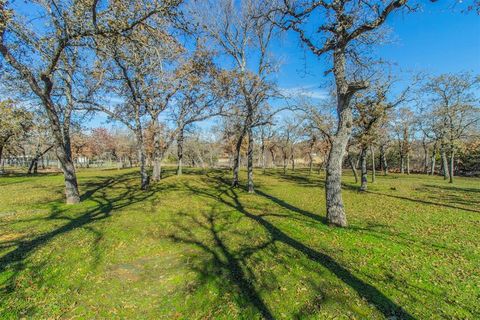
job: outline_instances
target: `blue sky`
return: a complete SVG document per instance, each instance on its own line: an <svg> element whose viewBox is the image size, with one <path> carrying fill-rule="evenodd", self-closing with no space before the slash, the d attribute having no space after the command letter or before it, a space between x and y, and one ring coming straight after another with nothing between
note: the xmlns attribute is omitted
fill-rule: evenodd
<svg viewBox="0 0 480 320"><path fill-rule="evenodd" d="M391 42L377 47L375 52L379 57L397 65L397 70L414 72L421 71L431 74L438 74L448 72L470 71L480 74L480 16L474 12L464 13L459 6L452 8L453 1L443 1L432 3L428 1L424 3L419 11L414 13L396 13L389 17L386 24L391 30ZM275 49L275 54L281 57L283 64L277 79L281 88L304 88L310 90L314 96L321 96L325 86L325 78L322 74L327 65L325 59L319 59L306 50L299 46L298 37L294 34L288 34Z"/></svg>

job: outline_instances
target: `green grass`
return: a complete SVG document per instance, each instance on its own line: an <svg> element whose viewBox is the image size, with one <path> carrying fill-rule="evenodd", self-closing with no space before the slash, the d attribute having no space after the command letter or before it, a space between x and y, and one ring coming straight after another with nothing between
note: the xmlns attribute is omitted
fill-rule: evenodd
<svg viewBox="0 0 480 320"><path fill-rule="evenodd" d="M351 176L345 176L344 197L350 223L347 229L332 228L324 224L325 206L322 176L300 172L284 174L278 172L256 173L257 193L251 196L242 189L229 189L229 172L213 171L206 174L191 170L181 177L170 175L146 192L139 191L137 172L129 170L88 170L78 173L83 202L69 207L62 202L62 176L53 174L30 177L15 175L0 178L0 318L5 319L29 318L208 319L255 319L259 318L292 319L380 319L394 316L398 319L474 319L480 317L480 179L458 178L452 186L439 177L392 175L378 178L366 193L360 193Z"/></svg>

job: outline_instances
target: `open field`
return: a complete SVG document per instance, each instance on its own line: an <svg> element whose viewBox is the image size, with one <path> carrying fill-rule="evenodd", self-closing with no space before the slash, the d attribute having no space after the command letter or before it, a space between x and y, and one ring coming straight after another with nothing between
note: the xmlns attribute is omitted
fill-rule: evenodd
<svg viewBox="0 0 480 320"><path fill-rule="evenodd" d="M242 189L231 189L228 184L230 173L226 171L188 171L180 178L167 171L165 180L144 192L138 190L138 172L130 170L87 170L78 172L82 204L70 206L63 204L63 177L54 173L32 177L13 175L0 178L0 315L1 319L38 318L235 319L324 319L337 318L380 319L394 316L398 319L480 319L480 178L458 178L452 186L439 177L392 175L378 178L366 193L360 193L351 176L345 176L344 198L348 212L349 229L332 228L324 224L325 206L323 177L303 171L282 175L280 171L256 172L257 194L251 195Z"/></svg>

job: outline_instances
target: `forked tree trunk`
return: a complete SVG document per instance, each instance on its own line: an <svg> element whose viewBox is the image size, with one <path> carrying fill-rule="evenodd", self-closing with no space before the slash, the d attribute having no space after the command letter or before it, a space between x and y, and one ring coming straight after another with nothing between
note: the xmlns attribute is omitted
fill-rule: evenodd
<svg viewBox="0 0 480 320"><path fill-rule="evenodd" d="M254 193L253 169L253 150L254 146L253 135L253 131L251 127L250 127L248 131L248 144L247 165L247 176L248 192L250 193Z"/></svg>
<svg viewBox="0 0 480 320"><path fill-rule="evenodd" d="M361 185L360 190L362 191L366 191L367 189L368 178L367 177L367 147L363 145L361 151L360 156L361 176Z"/></svg>
<svg viewBox="0 0 480 320"><path fill-rule="evenodd" d="M178 158L177 169L177 175L182 175L182 169L183 153L184 135L184 131L182 127L179 131L178 137L177 140L177 154Z"/></svg>
<svg viewBox="0 0 480 320"><path fill-rule="evenodd" d="M375 165L376 167L375 158L375 154L374 147L372 146L370 146L371 154L372 172L372 183L374 183L376 179L376 170Z"/></svg>
<svg viewBox="0 0 480 320"><path fill-rule="evenodd" d="M42 152L42 150L41 152L38 146L35 156L32 159L28 170L28 174L32 174L32 170L35 175L38 171L38 160L46 153L53 148L53 144L52 146L50 146Z"/></svg>
<svg viewBox="0 0 480 320"><path fill-rule="evenodd" d="M327 162L326 173L326 182L325 186L326 194L327 220L328 224L344 227L348 226L342 197L341 188L342 164L348 141L350 137L352 122L352 112L348 105L348 101L339 101L339 110L339 122L337 131L335 135L332 139L331 147Z"/></svg>

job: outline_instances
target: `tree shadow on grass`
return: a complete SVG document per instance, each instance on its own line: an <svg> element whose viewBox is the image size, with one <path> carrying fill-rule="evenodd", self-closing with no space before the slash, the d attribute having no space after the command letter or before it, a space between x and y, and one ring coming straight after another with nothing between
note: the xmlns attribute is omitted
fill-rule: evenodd
<svg viewBox="0 0 480 320"><path fill-rule="evenodd" d="M75 209L76 208L54 202L51 206L51 212L47 217L36 219L46 221L61 221L65 223L61 226L49 231L33 237L26 237L9 242L8 247L17 247L0 257L0 273L6 272L8 277L4 278L2 287L0 292L11 292L15 290L15 280L22 270L27 267L27 258L38 249L59 236L80 228L93 232L96 239L93 245L97 244L102 235L99 231L95 230L91 227L94 223L108 218L114 210L118 210L139 202L141 202L150 197L157 191L157 188L152 188L148 191L142 191L137 188L133 188L128 184L132 177L132 173L84 184L87 189L81 200L87 200L92 201L96 204L79 215L69 212L69 208Z"/></svg>
<svg viewBox="0 0 480 320"><path fill-rule="evenodd" d="M437 201L437 202L426 200L417 199L404 196L398 195L389 194L375 191L370 191L366 190L368 191L362 191L364 192L378 195L388 197L415 202L424 204L428 205L444 207L454 209L472 212L476 213L480 213L480 209L476 209L468 208L450 204L442 203ZM444 200L446 199L441 199Z"/></svg>
<svg viewBox="0 0 480 320"><path fill-rule="evenodd" d="M403 200L429 205L444 207L454 209L480 213L480 209L469 208L462 206L457 205L469 205L474 206L480 203L476 200L467 201L464 199L458 200L462 198L453 194L443 195L437 195L435 190L429 190L425 197L432 200L426 200L399 195L376 191L369 190L361 191L359 186L346 183L342 183L342 188L347 190L359 192L360 193L371 194ZM470 191L463 191L465 192L472 192L470 188L465 189ZM462 187L454 190L457 191L461 191ZM434 186L436 187L443 188L442 186ZM427 191L427 189L422 189L422 191Z"/></svg>
<svg viewBox="0 0 480 320"><path fill-rule="evenodd" d="M209 281L214 277L218 282L218 288L226 294L233 293L237 296L237 302L242 311L252 307L265 319L274 319L269 309L263 301L254 286L254 274L245 264L245 260L254 253L267 247L272 244L272 240L267 241L256 246L244 246L239 250L234 251L228 247L222 235L228 228L230 224L235 223L222 218L221 213L213 209L205 213L199 218L195 216L184 213L179 213L180 223L174 222L175 232L168 236L172 241L196 246L210 256L211 260L201 260L201 263L193 266L192 268L200 277L200 283ZM198 254L194 256L198 258Z"/></svg>
<svg viewBox="0 0 480 320"><path fill-rule="evenodd" d="M292 182L296 184L307 187L322 187L325 183L323 178L317 174L314 173L310 174L303 171L288 171L285 173L278 171L267 171L263 174L266 176L277 178L277 179Z"/></svg>
<svg viewBox="0 0 480 320"><path fill-rule="evenodd" d="M324 224L327 224L326 218L313 213L302 209L297 207L269 194L266 193L262 191L257 188L255 192L255 193L264 197L269 200L286 209L300 214L311 219Z"/></svg>
<svg viewBox="0 0 480 320"><path fill-rule="evenodd" d="M192 193L212 199L220 203L236 210L242 214L247 218L255 222L261 226L267 231L272 241L281 243L303 254L313 261L321 265L332 273L343 282L357 292L357 294L367 301L386 317L397 315L403 319L416 319L400 306L386 296L379 290L373 286L365 282L353 274L334 259L326 254L311 248L290 236L265 219L262 215L257 215L248 211L239 199L238 192L234 189L227 186L222 180L217 180L217 184L215 189L220 191L215 193L205 189L194 187L189 187Z"/></svg>
<svg viewBox="0 0 480 320"><path fill-rule="evenodd" d="M415 189L417 191L421 191L426 193L426 197L435 202L446 202L453 205L465 207L474 207L479 208L480 213L480 189L459 187L455 186L446 186L425 184Z"/></svg>

